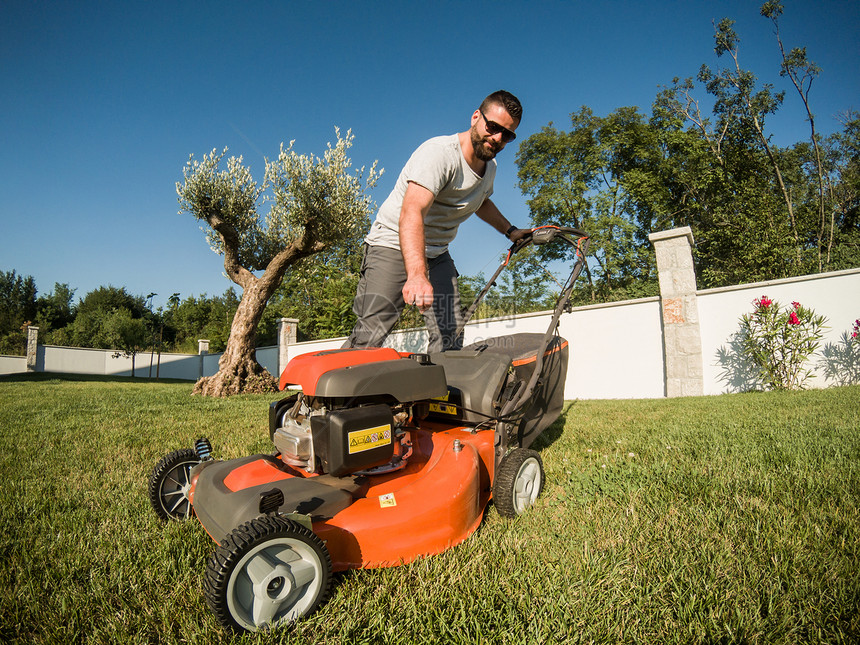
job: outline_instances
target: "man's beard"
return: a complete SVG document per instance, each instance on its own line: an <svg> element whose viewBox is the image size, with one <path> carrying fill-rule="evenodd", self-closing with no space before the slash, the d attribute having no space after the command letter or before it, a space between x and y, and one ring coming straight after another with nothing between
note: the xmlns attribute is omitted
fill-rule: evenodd
<svg viewBox="0 0 860 645"><path fill-rule="evenodd" d="M486 162L492 160L498 152L494 143L486 140L477 132L477 128L473 126L470 131L470 139L477 158L482 161ZM485 144L485 143L489 144L490 148L489 150Z"/></svg>

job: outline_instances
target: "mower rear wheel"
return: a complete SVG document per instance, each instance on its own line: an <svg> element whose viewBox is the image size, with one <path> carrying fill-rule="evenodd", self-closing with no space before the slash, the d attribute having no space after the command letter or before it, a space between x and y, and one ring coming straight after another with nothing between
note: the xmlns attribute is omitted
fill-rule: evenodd
<svg viewBox="0 0 860 645"><path fill-rule="evenodd" d="M258 631L284 625L313 612L327 599L330 592L332 569L330 556L322 540L310 530L295 522L279 516L265 516L250 521L236 528L219 546L208 562L204 583L205 597L220 624L236 631Z"/></svg>
<svg viewBox="0 0 860 645"><path fill-rule="evenodd" d="M496 474L493 489L493 502L501 516L511 518L517 517L533 504L542 491L544 480L544 472L541 458L537 452L529 449L517 448L507 455L502 461Z"/></svg>
<svg viewBox="0 0 860 645"><path fill-rule="evenodd" d="M157 463L150 477L149 484L149 495L150 501L157 515L164 520L188 519L193 513L192 506L188 496L190 488L190 472L192 468L201 462L193 449L181 449L168 454Z"/></svg>

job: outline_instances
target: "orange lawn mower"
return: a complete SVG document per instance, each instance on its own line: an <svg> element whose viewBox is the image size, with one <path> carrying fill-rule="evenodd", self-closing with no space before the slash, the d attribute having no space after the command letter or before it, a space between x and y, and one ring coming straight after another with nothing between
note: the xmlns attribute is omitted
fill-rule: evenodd
<svg viewBox="0 0 860 645"><path fill-rule="evenodd" d="M533 504L544 486L542 458L529 446L561 415L569 344L558 335L559 318L569 307L573 286L584 265L589 236L577 229L543 225L515 244L465 315L467 321L513 256L531 244L567 244L578 250L574 266L558 298L546 333L518 333L477 342L460 350L441 353L401 353L391 348L345 349L312 352L292 358L280 376L280 389L291 394L269 406L269 432L275 452L224 461L212 458L208 439L197 440L195 448L172 451L156 465L149 482L149 498L157 514L166 520L196 517L218 545L205 570L204 596L221 625L237 631L257 631L281 626L314 612L329 596L334 571L395 566L448 550L474 533L490 499L503 517L517 517Z"/></svg>

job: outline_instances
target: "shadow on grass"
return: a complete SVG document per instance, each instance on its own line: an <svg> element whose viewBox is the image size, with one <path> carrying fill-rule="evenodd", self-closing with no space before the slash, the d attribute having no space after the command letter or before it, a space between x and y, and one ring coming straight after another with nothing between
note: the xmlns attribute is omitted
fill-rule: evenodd
<svg viewBox="0 0 860 645"><path fill-rule="evenodd" d="M569 401L565 406L559 417L540 435L536 438L531 448L539 452L553 445L563 434L568 415L573 407L579 401Z"/></svg>
<svg viewBox="0 0 860 645"><path fill-rule="evenodd" d="M194 382L189 380L179 379L137 377L104 375L61 373L30 372L0 375L0 383L55 382L90 382L113 383L153 383L176 384L186 384L193 388Z"/></svg>

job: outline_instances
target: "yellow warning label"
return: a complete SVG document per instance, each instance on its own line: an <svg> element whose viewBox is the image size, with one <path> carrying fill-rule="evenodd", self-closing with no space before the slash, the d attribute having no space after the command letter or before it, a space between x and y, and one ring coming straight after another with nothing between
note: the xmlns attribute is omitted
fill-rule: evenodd
<svg viewBox="0 0 860 645"><path fill-rule="evenodd" d="M391 424L354 431L348 434L348 451L350 455L356 453L391 444Z"/></svg>
<svg viewBox="0 0 860 645"><path fill-rule="evenodd" d="M443 414L456 415L456 406L443 403L430 403L429 408L431 412L437 412ZM433 401L448 401L450 392L448 392L443 396L434 398Z"/></svg>
<svg viewBox="0 0 860 645"><path fill-rule="evenodd" d="M456 407L452 405L444 404L431 403L429 407L431 412L436 412L444 414L452 415L456 415Z"/></svg>
<svg viewBox="0 0 860 645"><path fill-rule="evenodd" d="M383 508L396 506L396 502L395 498L394 493L388 493L379 497L380 502L380 506Z"/></svg>

